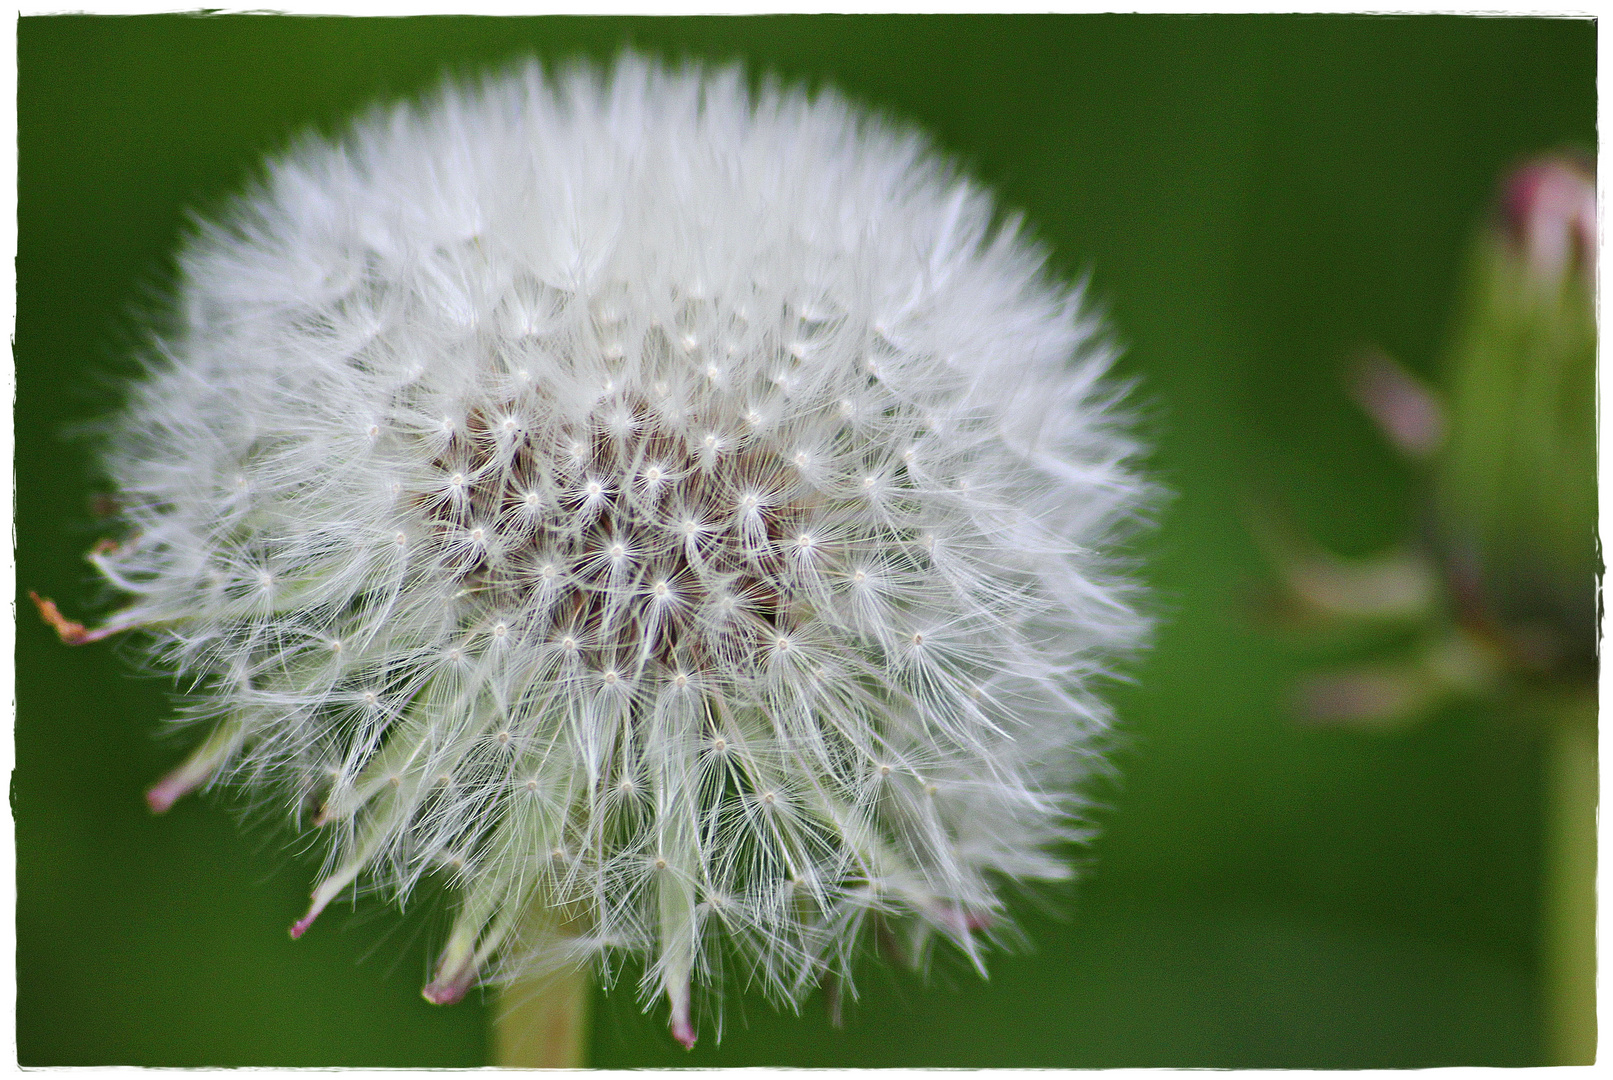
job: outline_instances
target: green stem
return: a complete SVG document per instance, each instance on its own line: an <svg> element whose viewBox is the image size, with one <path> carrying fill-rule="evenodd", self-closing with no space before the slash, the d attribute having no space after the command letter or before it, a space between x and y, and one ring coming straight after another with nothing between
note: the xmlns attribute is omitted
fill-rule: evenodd
<svg viewBox="0 0 1613 1080"><path fill-rule="evenodd" d="M1596 997L1596 820L1598 781L1596 702L1593 695L1565 707L1551 728L1547 752L1547 891L1545 899L1545 987L1547 1006L1546 1039L1548 1065L1594 1065L1597 1040Z"/></svg>
<svg viewBox="0 0 1613 1080"><path fill-rule="evenodd" d="M494 1064L505 1069L584 1068L588 1042L588 1009L592 986L589 969L579 967L532 980L512 983L499 993L494 1024Z"/></svg>

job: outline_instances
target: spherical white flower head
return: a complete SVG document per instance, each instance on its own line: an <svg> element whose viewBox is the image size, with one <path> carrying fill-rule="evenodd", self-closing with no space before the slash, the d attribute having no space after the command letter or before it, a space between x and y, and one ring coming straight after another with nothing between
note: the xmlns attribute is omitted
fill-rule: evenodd
<svg viewBox="0 0 1613 1080"><path fill-rule="evenodd" d="M1057 847L1077 832L1075 784L1098 760L1107 714L1092 685L1142 634L1133 590L1106 553L1146 496L1103 372L1112 357L1072 291L1044 278L1040 255L913 135L890 129L829 94L747 90L741 73L667 72L627 58L608 77L580 69L554 83L539 68L364 119L339 143L310 142L270 167L266 182L183 254L178 325L133 397L109 459L130 537L94 559L133 603L112 625L148 627L165 662L206 687L195 709L214 729L195 757L151 792L154 807L224 775L280 790L329 837L329 861L299 934L326 903L356 884L406 893L428 874L447 878L460 910L427 997L447 1002L476 983L629 952L645 957L645 995L666 994L677 1036L691 1042L690 987L718 983L724 954L786 1001L845 971L866 928L918 948L939 933L975 959L1005 882L1066 877Z"/></svg>

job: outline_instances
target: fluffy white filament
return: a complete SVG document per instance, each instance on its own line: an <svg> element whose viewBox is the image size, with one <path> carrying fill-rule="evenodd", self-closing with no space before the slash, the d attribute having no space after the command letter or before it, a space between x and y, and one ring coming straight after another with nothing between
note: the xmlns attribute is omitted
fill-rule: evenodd
<svg viewBox="0 0 1613 1080"><path fill-rule="evenodd" d="M147 627L164 662L202 686L193 710L213 731L194 758L151 793L154 807L219 776L289 792L293 812L328 836L330 856L307 918L355 885L405 895L428 874L447 878L460 910L427 997L452 1001L478 982L633 953L645 957L644 993L669 999L675 1035L692 1042L691 988L720 983L723 957L781 1001L848 972L855 944L871 927L916 949L938 933L975 959L1005 882L1066 877L1058 846L1078 832L1077 782L1099 762L1107 716L1093 685L1143 634L1133 589L1106 553L1146 499L1104 372L1112 356L1077 293L1046 280L1038 252L914 136L868 118L834 95L748 89L739 71L670 73L628 57L609 75L578 69L554 81L537 68L365 118L337 143L311 141L271 166L265 183L184 252L178 324L133 396L108 457L129 535L94 560L132 602L113 625Z"/></svg>

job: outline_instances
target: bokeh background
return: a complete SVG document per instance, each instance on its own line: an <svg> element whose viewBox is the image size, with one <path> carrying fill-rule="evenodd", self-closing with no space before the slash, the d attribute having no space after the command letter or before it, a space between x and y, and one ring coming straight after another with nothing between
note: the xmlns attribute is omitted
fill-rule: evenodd
<svg viewBox="0 0 1613 1080"><path fill-rule="evenodd" d="M1163 623L1156 648L1116 693L1127 741L1082 882L1018 906L1030 948L995 958L989 982L944 957L925 977L870 968L838 1031L813 998L798 1019L734 994L723 1034L686 1055L637 1004L631 986L595 998L594 1065L1339 1067L1532 1064L1540 1060L1539 927L1541 800L1537 745L1490 707L1451 708L1421 727L1377 734L1304 728L1285 712L1285 693L1306 659L1251 615L1248 594L1269 576L1240 516L1246 498L1284 503L1301 527L1343 553L1378 549L1410 530L1415 481L1346 397L1339 372L1355 350L1373 344L1431 376L1454 319L1464 253L1502 170L1539 150L1595 147L1595 32L1589 21L1454 18L1218 17L550 19L47 18L18 24L17 563L17 1049L22 1065L474 1066L484 1062L488 1006L431 1007L418 994L446 920L443 905L426 896L401 919L373 899L327 916L304 941L286 939L317 865L302 843L227 799L186 800L164 819L148 816L140 794L183 750L156 736L171 708L162 680L134 677L117 647L64 648L33 616L24 592L38 588L78 615L95 592L82 554L95 539L95 465L70 428L110 411L144 316L159 303L189 214L217 209L270 154L310 127L332 132L357 108L522 57L608 59L628 43L664 57L735 61L814 85L825 83L917 127L1031 220L1058 275L1088 275L1126 349L1160 476L1176 493L1143 550Z"/></svg>

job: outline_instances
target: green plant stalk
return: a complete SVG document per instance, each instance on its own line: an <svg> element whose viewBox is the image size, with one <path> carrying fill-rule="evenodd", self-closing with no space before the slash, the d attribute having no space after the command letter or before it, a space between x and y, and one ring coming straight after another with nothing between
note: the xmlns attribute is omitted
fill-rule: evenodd
<svg viewBox="0 0 1613 1080"><path fill-rule="evenodd" d="M1546 1005L1546 1060L1549 1065L1594 1065L1597 1040L1596 993L1596 898L1598 767L1596 701L1592 693L1565 706L1549 732L1546 758L1548 807L1544 963Z"/></svg>
<svg viewBox="0 0 1613 1080"><path fill-rule="evenodd" d="M1518 673L1544 693L1544 795L1546 800L1541 955L1544 1057L1550 1065L1593 1065L1596 1045L1596 883L1598 602L1594 584L1602 568L1597 542L1595 245L1585 225L1595 214L1594 180L1587 167L1561 156L1515 171L1505 192L1503 217L1480 237L1448 373L1448 439L1435 467L1435 500L1442 551L1462 617L1495 639Z"/></svg>
<svg viewBox="0 0 1613 1080"><path fill-rule="evenodd" d="M498 1067L515 1069L578 1068L585 1067L592 979L588 968L578 967L529 981L520 980L501 990L495 1007L493 1063Z"/></svg>

